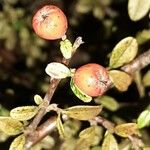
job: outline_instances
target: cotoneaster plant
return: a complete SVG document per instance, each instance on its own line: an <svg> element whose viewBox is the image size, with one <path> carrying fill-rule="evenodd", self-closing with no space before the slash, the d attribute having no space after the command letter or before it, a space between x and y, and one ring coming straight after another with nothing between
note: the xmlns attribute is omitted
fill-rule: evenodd
<svg viewBox="0 0 150 150"><path fill-rule="evenodd" d="M73 80L76 86L82 91L89 96L94 97L103 95L106 90L107 90L110 85L110 81L107 70L105 68L98 64L94 63L91 63L84 65L79 68L75 71L75 73L73 77Z"/></svg>
<svg viewBox="0 0 150 150"><path fill-rule="evenodd" d="M65 34L67 30L68 26L67 18L66 17L62 10L56 6L52 5L46 5L37 11L32 20L32 25L34 30L36 34L42 38L49 40L53 40L62 38Z"/></svg>

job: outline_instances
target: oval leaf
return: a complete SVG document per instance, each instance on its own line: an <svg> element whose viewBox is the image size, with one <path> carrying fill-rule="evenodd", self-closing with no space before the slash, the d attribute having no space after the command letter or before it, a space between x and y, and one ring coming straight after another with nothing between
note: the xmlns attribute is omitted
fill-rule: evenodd
<svg viewBox="0 0 150 150"><path fill-rule="evenodd" d="M71 75L70 69L63 64L55 62L51 62L53 63L49 63L47 66L45 70L47 74L51 77L56 79L60 79L65 78Z"/></svg>
<svg viewBox="0 0 150 150"><path fill-rule="evenodd" d="M4 132L5 134L10 135L16 135L22 132L24 128L23 129L23 124L21 122L10 117L0 117L0 130Z"/></svg>
<svg viewBox="0 0 150 150"><path fill-rule="evenodd" d="M92 140L95 134L95 128L96 130L95 126L91 126L91 127L85 129L80 132L79 137L82 138L88 138L90 135L90 138L92 134Z"/></svg>
<svg viewBox="0 0 150 150"><path fill-rule="evenodd" d="M137 122L138 128L142 128L146 126L150 125L150 110L146 109L148 110L144 110L139 116L137 120Z"/></svg>
<svg viewBox="0 0 150 150"><path fill-rule="evenodd" d="M81 100L85 102L90 102L92 99L93 98L89 96L82 92L74 83L72 79L71 78L70 85L70 86L74 94Z"/></svg>
<svg viewBox="0 0 150 150"><path fill-rule="evenodd" d="M10 112L10 116L15 119L18 120L22 121L29 120L34 117L37 113L38 111L38 107L36 106L21 106L23 107L18 107L11 110Z"/></svg>
<svg viewBox="0 0 150 150"><path fill-rule="evenodd" d="M110 68L117 68L127 63L128 63L135 58L136 54L137 54L138 46L136 39L132 37L128 37L124 39L119 42L114 48L111 55L109 65Z"/></svg>
<svg viewBox="0 0 150 150"><path fill-rule="evenodd" d="M23 135L21 135L19 136L13 140L13 141L10 146L9 150L24 150L25 138L25 136Z"/></svg>
<svg viewBox="0 0 150 150"><path fill-rule="evenodd" d="M57 118L56 124L59 134L61 138L65 138L65 134L64 129L60 116L60 113Z"/></svg>
<svg viewBox="0 0 150 150"><path fill-rule="evenodd" d="M96 134L95 130L95 126L90 126L92 127L87 128L84 130L80 132L79 137L80 137L77 142L76 145L76 149L81 150L83 150L84 148L84 150L89 148L94 142L95 134Z"/></svg>
<svg viewBox="0 0 150 150"><path fill-rule="evenodd" d="M34 100L37 105L39 105L43 103L43 98L42 100L41 96L36 94L34 97Z"/></svg>
<svg viewBox="0 0 150 150"><path fill-rule="evenodd" d="M120 136L123 137L127 137L131 135L139 133L136 131L138 131L137 128L138 130L137 125L136 123L124 123L126 124L117 125L115 128L115 133Z"/></svg>
<svg viewBox="0 0 150 150"><path fill-rule="evenodd" d="M119 107L119 103L113 98L109 96L101 96L103 97L98 97L93 100L98 104L100 104L104 107L112 111L116 111Z"/></svg>
<svg viewBox="0 0 150 150"><path fill-rule="evenodd" d="M104 139L102 146L102 150L119 150L117 142L115 138L112 134L108 133L107 134Z"/></svg>
<svg viewBox="0 0 150 150"><path fill-rule="evenodd" d="M112 81L112 82L116 88L120 91L126 91L131 83L132 83L132 79L130 75L122 71L116 70L113 70L109 71L109 73L110 77Z"/></svg>
<svg viewBox="0 0 150 150"><path fill-rule="evenodd" d="M150 8L150 0L129 0L128 3L128 12L131 20L136 21L137 21L144 17L148 12Z"/></svg>
<svg viewBox="0 0 150 150"><path fill-rule="evenodd" d="M60 42L60 49L62 54L64 58L69 59L70 59L72 55L73 49L72 43L67 39L65 39L65 40Z"/></svg>
<svg viewBox="0 0 150 150"><path fill-rule="evenodd" d="M102 106L85 106L79 105L81 106L77 106L71 107L63 111L65 114L71 118L73 118L79 120L88 120L92 119L98 115L101 111L102 110Z"/></svg>

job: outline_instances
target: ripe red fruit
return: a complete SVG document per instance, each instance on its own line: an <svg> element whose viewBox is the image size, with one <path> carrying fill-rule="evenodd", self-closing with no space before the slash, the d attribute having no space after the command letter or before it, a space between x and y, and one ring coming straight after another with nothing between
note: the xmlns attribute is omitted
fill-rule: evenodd
<svg viewBox="0 0 150 150"><path fill-rule="evenodd" d="M36 34L42 38L50 40L58 39L65 35L68 25L66 16L64 14L61 9L53 5L47 5L45 6L37 11L37 12L34 16L32 20L32 25L34 30Z"/></svg>
<svg viewBox="0 0 150 150"><path fill-rule="evenodd" d="M89 64L84 65L77 69L74 75L73 79L76 86L82 91L86 94L93 97L99 96L103 94L107 89L110 85L110 81L107 70L99 64L91 63Z"/></svg>

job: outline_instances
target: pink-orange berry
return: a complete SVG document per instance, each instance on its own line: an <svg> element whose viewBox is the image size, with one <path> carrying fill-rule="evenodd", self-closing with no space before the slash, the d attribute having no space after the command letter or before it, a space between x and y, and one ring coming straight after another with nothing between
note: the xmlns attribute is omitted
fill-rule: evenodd
<svg viewBox="0 0 150 150"><path fill-rule="evenodd" d="M76 86L82 91L86 94L93 97L100 96L104 94L104 93L110 85L110 81L107 70L105 68L98 64L93 63L89 63L89 64L84 65L77 69L75 72L73 79Z"/></svg>
<svg viewBox="0 0 150 150"><path fill-rule="evenodd" d="M42 38L49 40L53 40L61 38L64 36L67 30L68 26L67 18L66 17L62 10L57 7L58 6L50 5L46 5L37 11L32 20L32 25L34 30L36 34Z"/></svg>

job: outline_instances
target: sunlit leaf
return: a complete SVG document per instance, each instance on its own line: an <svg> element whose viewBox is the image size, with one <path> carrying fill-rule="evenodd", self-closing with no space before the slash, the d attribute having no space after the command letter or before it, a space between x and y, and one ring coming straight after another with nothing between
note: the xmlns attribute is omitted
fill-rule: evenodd
<svg viewBox="0 0 150 150"><path fill-rule="evenodd" d="M71 42L67 39L65 39L65 40L60 42L60 49L62 54L64 58L69 59L71 58L73 51L73 47Z"/></svg>
<svg viewBox="0 0 150 150"><path fill-rule="evenodd" d="M57 118L56 124L59 134L61 138L65 138L65 133L62 121L60 117L60 113Z"/></svg>
<svg viewBox="0 0 150 150"><path fill-rule="evenodd" d="M104 139L102 146L102 150L119 150L117 142L115 138L111 133L107 133L107 134Z"/></svg>
<svg viewBox="0 0 150 150"><path fill-rule="evenodd" d="M42 100L41 96L36 94L34 97L34 100L37 105L39 105L43 103L43 98Z"/></svg>
<svg viewBox="0 0 150 150"><path fill-rule="evenodd" d="M103 97L98 97L93 100L98 104L100 104L104 107L112 111L116 111L119 107L119 103L112 97L108 96L101 96Z"/></svg>
<svg viewBox="0 0 150 150"><path fill-rule="evenodd" d="M109 70L109 74L112 81L114 85L118 90L122 91L126 91L131 83L132 81L132 80L131 76L126 73L122 71L116 70L111 70L110 72Z"/></svg>
<svg viewBox="0 0 150 150"><path fill-rule="evenodd" d="M48 75L53 78L60 79L65 78L71 75L70 69L63 64L56 62L52 62L51 64L50 62L47 66L45 70Z"/></svg>
<svg viewBox="0 0 150 150"><path fill-rule="evenodd" d="M21 122L10 117L0 117L0 130L4 132L5 134L10 135L16 135L22 132L23 130L23 124Z"/></svg>
<svg viewBox="0 0 150 150"><path fill-rule="evenodd" d="M136 21L137 21L144 17L148 12L150 8L150 0L129 0L128 3L128 12L131 20Z"/></svg>
<svg viewBox="0 0 150 150"><path fill-rule="evenodd" d="M149 87L150 85L150 70L144 75L143 80L143 82L144 86Z"/></svg>
<svg viewBox="0 0 150 150"><path fill-rule="evenodd" d="M71 78L70 85L70 86L74 94L81 100L85 102L90 102L92 99L93 98L89 96L82 92L74 83L72 79Z"/></svg>
<svg viewBox="0 0 150 150"><path fill-rule="evenodd" d="M120 136L123 137L127 137L134 134L138 134L138 129L137 131L138 128L136 123L124 123L126 124L117 125L115 128L115 133Z"/></svg>
<svg viewBox="0 0 150 150"><path fill-rule="evenodd" d="M85 129L80 132L79 137L82 138L86 138L94 134L95 134L95 126L91 126L91 127Z"/></svg>
<svg viewBox="0 0 150 150"><path fill-rule="evenodd" d="M146 126L150 125L150 110L148 109L147 109L142 112L140 114L137 120L137 122L138 128L142 128Z"/></svg>
<svg viewBox="0 0 150 150"><path fill-rule="evenodd" d="M24 150L25 138L25 136L23 135L21 135L19 136L13 140L13 141L10 146L9 150Z"/></svg>
<svg viewBox="0 0 150 150"><path fill-rule="evenodd" d="M10 112L10 116L15 119L18 120L22 121L29 120L34 117L37 113L39 108L36 106L21 106L23 107L18 107L11 110Z"/></svg>
<svg viewBox="0 0 150 150"><path fill-rule="evenodd" d="M125 38L118 43L114 48L111 55L109 65L110 68L117 68L131 61L132 60L133 60L137 53L138 47L138 45L136 39L132 37L129 37Z"/></svg>
<svg viewBox="0 0 150 150"><path fill-rule="evenodd" d="M98 115L101 111L102 110L102 106L89 106L83 105L85 106L79 105L81 106L75 106L65 109L67 110L62 111L71 118L77 119L80 120L88 120L92 119Z"/></svg>

